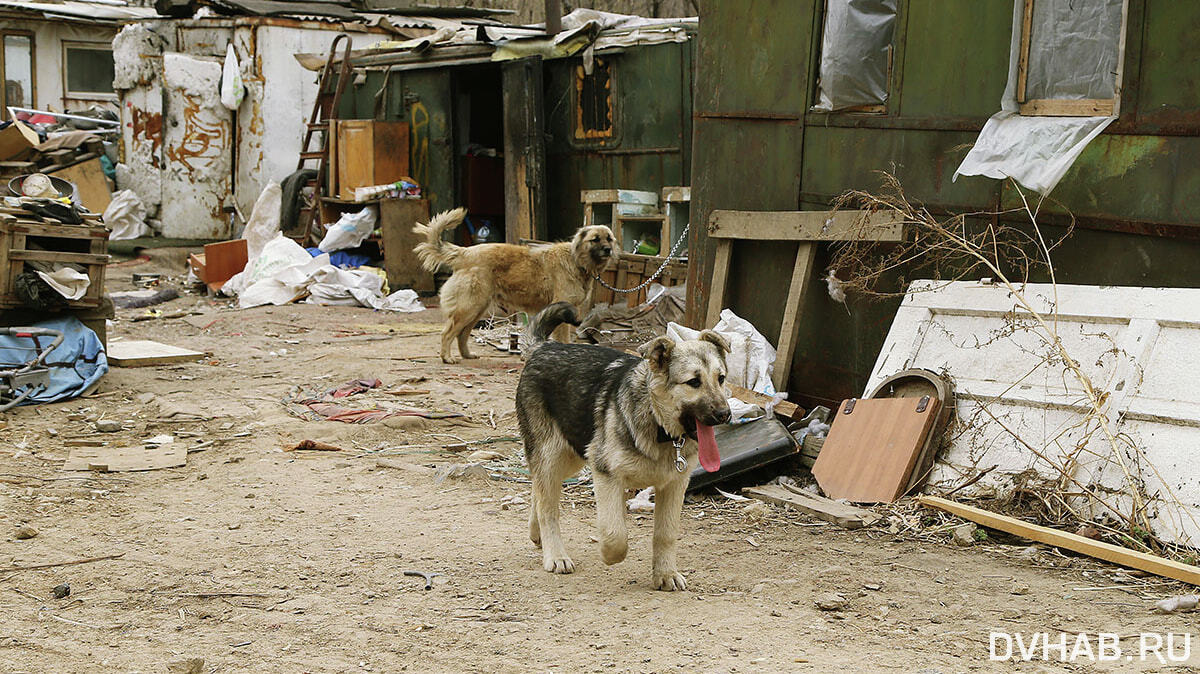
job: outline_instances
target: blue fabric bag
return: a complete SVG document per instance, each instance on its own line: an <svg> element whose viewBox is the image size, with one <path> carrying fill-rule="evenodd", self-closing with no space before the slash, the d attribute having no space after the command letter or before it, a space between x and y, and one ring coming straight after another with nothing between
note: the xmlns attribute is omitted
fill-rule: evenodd
<svg viewBox="0 0 1200 674"><path fill-rule="evenodd" d="M44 365L50 368L50 386L30 397L21 404L45 403L68 399L79 396L95 384L109 369L103 345L95 332L72 316L67 316L37 323L31 326L61 331L64 335L64 341L48 355ZM36 338L0 335L0 369L10 369L31 362L41 350L36 344L46 345L54 338L43 335Z"/></svg>

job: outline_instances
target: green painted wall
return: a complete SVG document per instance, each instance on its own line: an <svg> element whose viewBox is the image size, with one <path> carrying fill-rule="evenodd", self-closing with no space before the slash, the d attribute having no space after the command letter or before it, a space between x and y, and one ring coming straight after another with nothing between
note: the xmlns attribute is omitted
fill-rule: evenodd
<svg viewBox="0 0 1200 674"><path fill-rule="evenodd" d="M1007 75L1013 0L900 0L885 115L825 114L808 111L814 100L823 3L812 0L703 0L697 59L693 176L693 222L705 221L713 209L782 210L827 208L831 199L849 189L877 189L880 169L897 173L910 196L936 210L952 212L990 211L1020 203L1011 185L987 178L950 178L987 117L998 110ZM1200 156L1200 44L1191 38L1200 28L1200 3L1130 0L1120 119L1087 148L1042 208L1050 232L1071 213L1078 220L1074 234L1054 255L1060 283L1200 287L1200 172L1194 159ZM850 310L831 301L820 283L801 309L802 328L789 388L807 403L860 395L899 302L851 300ZM778 332L795 247L746 242L735 245L727 304L774 340ZM694 229L691 292L694 308L707 303L713 243ZM893 290L922 271L907 268L893 278ZM820 252L815 277L825 275L830 250Z"/></svg>
<svg viewBox="0 0 1200 674"><path fill-rule="evenodd" d="M618 53L599 57L610 60L613 73L615 139L602 145L583 143L574 140L575 70L582 62L580 57L546 61L543 65L549 235L555 239L569 238L583 222L579 190L615 188L658 191L663 186L690 185L692 124L693 42L632 47ZM454 73L467 69L497 69L492 64L392 72L382 117L412 123L411 160L413 177L423 184L436 212L460 204L455 182ZM384 84L384 73L371 70L363 83L353 88L343 107L344 117L374 118L376 94Z"/></svg>

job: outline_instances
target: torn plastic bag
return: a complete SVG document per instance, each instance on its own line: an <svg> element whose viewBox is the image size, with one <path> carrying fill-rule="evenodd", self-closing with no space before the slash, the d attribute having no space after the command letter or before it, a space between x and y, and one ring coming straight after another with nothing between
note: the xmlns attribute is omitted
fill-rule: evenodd
<svg viewBox="0 0 1200 674"><path fill-rule="evenodd" d="M147 210L139 196L132 190L125 189L113 194L110 203L103 213L103 222L112 229L108 240L124 240L133 239L150 235L150 230L145 221Z"/></svg>
<svg viewBox="0 0 1200 674"><path fill-rule="evenodd" d="M367 207L356 213L347 213L342 215L337 222L329 226L326 234L318 246L322 252L328 253L356 247L369 237L375 228L377 218L374 207Z"/></svg>
<svg viewBox="0 0 1200 674"><path fill-rule="evenodd" d="M227 47L220 88L220 99L223 106L230 110L237 110L244 98L245 94L244 84L240 72L240 68L233 45L229 43Z"/></svg>

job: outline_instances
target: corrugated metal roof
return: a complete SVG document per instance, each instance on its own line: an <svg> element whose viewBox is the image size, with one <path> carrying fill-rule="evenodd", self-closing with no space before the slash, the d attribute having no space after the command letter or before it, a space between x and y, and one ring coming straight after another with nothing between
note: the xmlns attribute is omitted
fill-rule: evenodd
<svg viewBox="0 0 1200 674"><path fill-rule="evenodd" d="M0 0L0 11L17 11L42 15L47 18L64 18L68 20L108 21L115 22L153 18L159 16L153 8L132 7L110 2L99 3L82 0L69 0L62 2L31 2L23 0Z"/></svg>

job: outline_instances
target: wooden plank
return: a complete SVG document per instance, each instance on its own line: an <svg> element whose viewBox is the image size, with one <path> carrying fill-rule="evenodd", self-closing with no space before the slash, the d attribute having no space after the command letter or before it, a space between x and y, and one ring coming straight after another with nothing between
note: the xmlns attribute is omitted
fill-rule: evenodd
<svg viewBox="0 0 1200 674"><path fill-rule="evenodd" d="M1026 90L1028 66L1032 26L1033 0L1024 0L1022 23L1018 61L1018 82L1016 95L1018 103L1023 103L1026 99Z"/></svg>
<svg viewBox="0 0 1200 674"><path fill-rule="evenodd" d="M218 290L234 275L244 270L248 261L247 239L236 239L227 241L204 245L204 275L200 277L214 293Z"/></svg>
<svg viewBox="0 0 1200 674"><path fill-rule="evenodd" d="M147 449L141 446L133 447L101 447L93 446L73 448L62 467L63 471L78 471L91 470L104 472L153 470L184 466L186 462L187 451L183 442L165 444L153 449Z"/></svg>
<svg viewBox="0 0 1200 674"><path fill-rule="evenodd" d="M1081 99L1077 100L1065 99L1035 99L1020 104L1020 114L1028 116L1108 116L1114 114L1114 107L1115 101L1111 99Z"/></svg>
<svg viewBox="0 0 1200 674"><path fill-rule="evenodd" d="M903 494L940 408L939 402L931 398L921 411L919 398L882 398L844 401L832 424L812 471L823 491L828 497L856 502L891 502ZM853 404L852 412L845 411Z"/></svg>
<svg viewBox="0 0 1200 674"><path fill-rule="evenodd" d="M871 214L867 222L867 236L859 237L858 224L863 215L861 211L854 210L830 212L826 211L748 211L714 210L710 216L708 228L710 237L722 239L728 238L783 241L829 241L866 240L886 242L897 242L902 240L903 222L892 214L882 213Z"/></svg>
<svg viewBox="0 0 1200 674"><path fill-rule="evenodd" d="M835 524L847 529L855 529L870 525L879 520L880 516L870 511L797 490L790 490L782 485L761 485L763 486L743 488L742 492L756 499L769 503L793 508L804 513Z"/></svg>
<svg viewBox="0 0 1200 674"><path fill-rule="evenodd" d="M765 407L771 402L772 397L738 386L728 386L732 396L744 402ZM785 400L776 404L774 408L775 412L798 421L805 415L805 409Z"/></svg>
<svg viewBox="0 0 1200 674"><path fill-rule="evenodd" d="M430 207L428 199L389 199L381 202L379 208L381 240L385 267L390 288L393 292L398 289L411 288L421 292L430 293L435 289L433 274L425 270L414 252L414 247L423 237L412 232L414 226L417 222L428 223L430 218Z"/></svg>
<svg viewBox="0 0 1200 674"><path fill-rule="evenodd" d="M79 239L107 239L109 233L102 227L84 227L72 225L51 225L28 222L17 222L3 227L12 231L19 232L34 236Z"/></svg>
<svg viewBox="0 0 1200 674"><path fill-rule="evenodd" d="M107 358L110 365L121 367L142 367L195 361L203 359L207 354L148 340L131 340L111 343L107 349Z"/></svg>
<svg viewBox="0 0 1200 674"><path fill-rule="evenodd" d="M661 196L663 204L670 203L686 203L691 201L691 190L690 186L669 186L661 188Z"/></svg>
<svg viewBox="0 0 1200 674"><path fill-rule="evenodd" d="M1104 542L1026 522L978 508L939 497L920 495L917 501L923 505L950 513L984 526L1046 544L1051 545L1113 563L1195 585L1200 585L1200 568L1154 555L1121 547Z"/></svg>
<svg viewBox="0 0 1200 674"><path fill-rule="evenodd" d="M777 343L777 354L772 376L772 381L777 391L786 391L787 385L796 344L799 336L799 322L798 317L810 284L809 279L816 261L817 243L801 242L798 246L797 254L792 276L786 298L783 318Z"/></svg>
<svg viewBox="0 0 1200 674"><path fill-rule="evenodd" d="M96 213L102 213L107 208L111 201L111 193L107 179L104 175L101 160L97 157L54 171L51 175L70 181L78 187L80 205Z"/></svg>
<svg viewBox="0 0 1200 674"><path fill-rule="evenodd" d="M1114 96L1111 115L1119 115L1120 111L1121 95L1123 80L1125 53L1125 45L1127 37L1128 18L1129 8L1129 0L1123 0L1122 7L1122 11L1121 24L1118 43L1118 51L1114 84Z"/></svg>
<svg viewBox="0 0 1200 674"><path fill-rule="evenodd" d="M581 190L581 202L587 204L594 204L601 203L606 204L617 203L619 200L619 190L613 189L601 189L597 190Z"/></svg>
<svg viewBox="0 0 1200 674"><path fill-rule="evenodd" d="M715 251L713 275L709 291L709 302L706 321L702 327L711 328L716 325L720 318L720 313L724 304L724 298L730 262L732 247L732 241L728 239L718 239Z"/></svg>
<svg viewBox="0 0 1200 674"><path fill-rule="evenodd" d="M73 253L57 251L25 250L10 250L9 260L29 260L49 262L64 262L86 264L107 264L110 260L110 256L85 253Z"/></svg>

